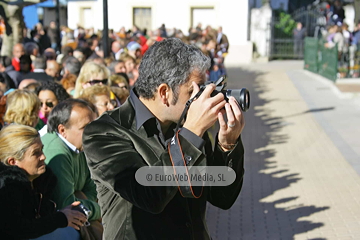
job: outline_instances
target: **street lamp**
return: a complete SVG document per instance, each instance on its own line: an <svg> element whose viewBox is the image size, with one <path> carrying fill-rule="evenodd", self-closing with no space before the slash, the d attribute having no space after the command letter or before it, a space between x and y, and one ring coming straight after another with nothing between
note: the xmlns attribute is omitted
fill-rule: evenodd
<svg viewBox="0 0 360 240"><path fill-rule="evenodd" d="M56 0L56 19L57 31L56 35L57 33L57 46L55 50L56 51L61 52L61 38L60 21L60 0Z"/></svg>
<svg viewBox="0 0 360 240"><path fill-rule="evenodd" d="M103 48L104 58L109 57L109 41L108 24L108 4L107 0L103 0L103 36Z"/></svg>

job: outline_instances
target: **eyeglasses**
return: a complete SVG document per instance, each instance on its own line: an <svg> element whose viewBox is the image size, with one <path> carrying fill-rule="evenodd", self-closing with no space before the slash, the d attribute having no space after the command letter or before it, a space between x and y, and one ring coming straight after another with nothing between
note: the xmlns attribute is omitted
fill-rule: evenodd
<svg viewBox="0 0 360 240"><path fill-rule="evenodd" d="M44 103L47 107L52 108L54 107L54 104L51 102L41 102L41 105L39 106L43 107Z"/></svg>
<svg viewBox="0 0 360 240"><path fill-rule="evenodd" d="M91 80L86 83L89 83L90 85L94 85L102 83L104 85L106 85L108 81L108 79L97 80L95 79L96 80Z"/></svg>

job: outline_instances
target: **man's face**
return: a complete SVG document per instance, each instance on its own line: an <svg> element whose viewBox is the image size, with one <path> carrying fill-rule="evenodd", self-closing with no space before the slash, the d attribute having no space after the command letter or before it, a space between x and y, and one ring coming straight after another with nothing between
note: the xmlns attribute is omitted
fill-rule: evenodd
<svg viewBox="0 0 360 240"><path fill-rule="evenodd" d="M170 102L171 106L171 112L169 112L170 116L173 116L171 120L176 123L180 118L183 111L185 107L186 103L190 98L193 92L193 88L192 83L193 81L199 85L201 85L205 83L205 75L202 76L198 74L193 73L188 81L184 84L179 87L178 92L178 97L176 103L174 101L174 93L171 94Z"/></svg>
<svg viewBox="0 0 360 240"><path fill-rule="evenodd" d="M13 56L18 59L20 59L21 56L24 55L24 49L22 45L18 44L14 46L13 51Z"/></svg>
<svg viewBox="0 0 360 240"><path fill-rule="evenodd" d="M82 64L84 60L84 54L80 51L75 50L73 53L73 56L78 59Z"/></svg>
<svg viewBox="0 0 360 240"><path fill-rule="evenodd" d="M67 141L74 145L77 149L82 150L82 137L85 126L94 120L95 116L93 115L95 115L90 109L77 106L74 106L71 113L68 128L65 128L65 131L63 135Z"/></svg>
<svg viewBox="0 0 360 240"><path fill-rule="evenodd" d="M117 53L121 48L120 43L116 42L115 41L112 45L112 51L113 53Z"/></svg>
<svg viewBox="0 0 360 240"><path fill-rule="evenodd" d="M59 67L58 63L54 60L51 60L47 61L47 67L46 71L47 75L51 76L52 77L58 77L59 75Z"/></svg>

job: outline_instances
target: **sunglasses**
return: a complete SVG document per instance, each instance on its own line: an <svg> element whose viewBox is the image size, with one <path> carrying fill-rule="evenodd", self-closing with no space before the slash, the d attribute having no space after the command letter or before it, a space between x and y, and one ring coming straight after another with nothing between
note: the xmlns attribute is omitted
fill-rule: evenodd
<svg viewBox="0 0 360 240"><path fill-rule="evenodd" d="M44 103L47 107L52 108L54 107L54 104L51 102L44 102L46 103L42 102L41 101L41 106L42 108Z"/></svg>
<svg viewBox="0 0 360 240"><path fill-rule="evenodd" d="M106 85L108 81L108 79L104 79L102 80L91 80L86 83L89 83L90 85L94 85L102 83L104 85Z"/></svg>
<svg viewBox="0 0 360 240"><path fill-rule="evenodd" d="M115 109L117 106L117 101L115 100L110 100L110 102L114 107Z"/></svg>

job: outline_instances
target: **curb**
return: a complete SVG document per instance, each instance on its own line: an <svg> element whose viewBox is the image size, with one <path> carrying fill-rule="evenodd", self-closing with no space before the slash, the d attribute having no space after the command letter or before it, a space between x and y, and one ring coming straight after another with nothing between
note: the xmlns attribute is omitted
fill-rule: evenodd
<svg viewBox="0 0 360 240"><path fill-rule="evenodd" d="M354 84L354 81L356 84L360 84L360 78L359 80L355 79L348 79L340 80L335 83L332 81L324 77L306 70L299 70L297 71L301 71L310 77L314 79L331 88L331 89L339 98L344 99L355 99L360 101L360 92L352 92L354 93L348 92L342 92L337 88L336 84L350 84L348 83Z"/></svg>

